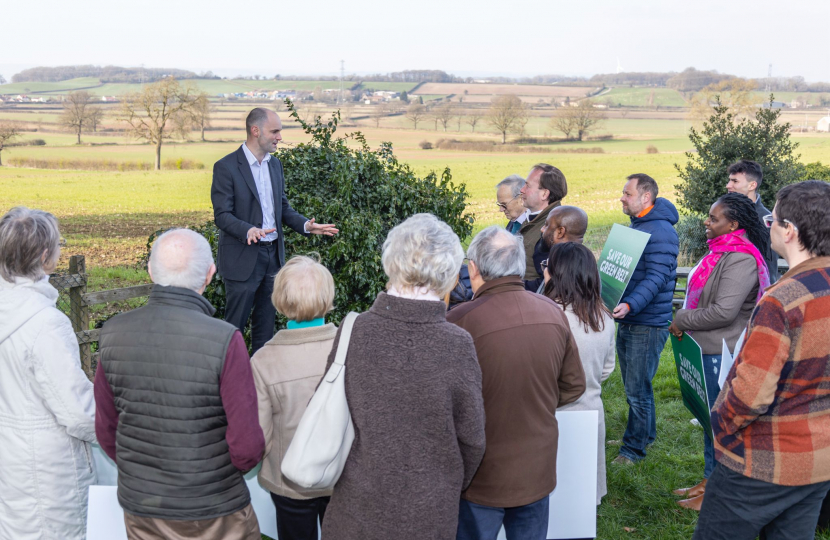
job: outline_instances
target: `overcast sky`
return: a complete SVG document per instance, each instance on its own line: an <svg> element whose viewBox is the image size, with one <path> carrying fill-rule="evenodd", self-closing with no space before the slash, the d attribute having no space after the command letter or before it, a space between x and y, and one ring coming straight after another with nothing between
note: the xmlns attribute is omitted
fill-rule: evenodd
<svg viewBox="0 0 830 540"><path fill-rule="evenodd" d="M10 80L13 74L28 67L85 64L182 68L196 71L211 70L226 77L238 74L335 75L344 59L347 73L382 73L412 69L438 69L464 76L559 74L580 75L615 72L619 63L627 71L680 71L689 66L749 77L765 77L770 63L775 76L803 75L808 81L830 81L830 0L753 1L599 0L562 1L494 0L463 1L447 0L389 1L307 0L264 2L204 0L145 0L127 3L100 0L15 2L4 0L0 15L0 73Z"/></svg>

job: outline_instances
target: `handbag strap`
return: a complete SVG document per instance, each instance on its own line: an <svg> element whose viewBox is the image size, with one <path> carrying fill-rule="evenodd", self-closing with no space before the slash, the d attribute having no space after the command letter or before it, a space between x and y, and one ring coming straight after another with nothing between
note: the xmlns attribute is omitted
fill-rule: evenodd
<svg viewBox="0 0 830 540"><path fill-rule="evenodd" d="M334 361L335 364L344 365L349 345L354 323L358 315L356 312L349 312L342 322L340 339L339 339L337 352Z"/></svg>

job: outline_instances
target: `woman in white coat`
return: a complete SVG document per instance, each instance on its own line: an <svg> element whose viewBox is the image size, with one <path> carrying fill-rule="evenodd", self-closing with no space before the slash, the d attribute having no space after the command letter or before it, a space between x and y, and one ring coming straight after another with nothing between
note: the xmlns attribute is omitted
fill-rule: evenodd
<svg viewBox="0 0 830 540"><path fill-rule="evenodd" d="M48 274L54 271L60 253L58 225L54 215L17 206L0 219L0 538L20 540L49 539L85 539L88 487L97 480L89 444L95 441L93 387L81 368L77 341L69 319L56 308L58 291L48 283Z"/></svg>
<svg viewBox="0 0 830 540"><path fill-rule="evenodd" d="M601 384L613 372L615 365L615 328L614 321L603 304L600 293L600 279L595 258L591 251L581 244L569 242L553 245L547 261L543 261L545 285L544 294L563 308L576 343L586 378L586 391L576 402L558 408L558 410L594 410L598 411L597 506L607 492L605 458L605 430L604 409L601 397Z"/></svg>

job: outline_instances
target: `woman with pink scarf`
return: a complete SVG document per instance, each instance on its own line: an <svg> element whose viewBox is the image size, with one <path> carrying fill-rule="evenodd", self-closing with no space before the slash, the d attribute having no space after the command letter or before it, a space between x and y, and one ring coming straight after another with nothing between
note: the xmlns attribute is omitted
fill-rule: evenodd
<svg viewBox="0 0 830 540"><path fill-rule="evenodd" d="M718 381L723 339L732 351L747 324L756 304L770 283L765 257L770 249L769 232L758 218L753 202L745 196L738 193L728 193L717 200L711 207L704 225L710 252L691 270L687 281L686 296L683 308L677 311L669 331L679 338L685 330L700 346L703 354L703 367L710 406L716 401L719 391ZM715 465L713 441L704 432L704 479L694 487L677 489L673 492L686 498L677 503L686 508L700 511L707 481Z"/></svg>

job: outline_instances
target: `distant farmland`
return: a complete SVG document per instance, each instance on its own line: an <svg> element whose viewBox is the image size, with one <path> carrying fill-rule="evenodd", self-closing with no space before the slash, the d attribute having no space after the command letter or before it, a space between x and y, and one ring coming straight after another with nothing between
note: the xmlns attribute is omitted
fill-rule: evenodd
<svg viewBox="0 0 830 540"><path fill-rule="evenodd" d="M594 87L574 87L545 85L492 84L460 83L426 83L417 88L415 93L419 95L424 94L447 95L451 94L464 95L469 99L479 96L488 96L508 94L537 99L559 97L582 98L598 89Z"/></svg>

